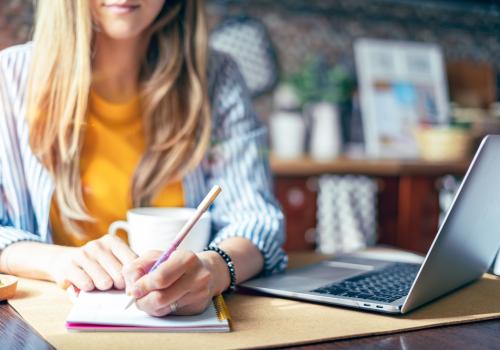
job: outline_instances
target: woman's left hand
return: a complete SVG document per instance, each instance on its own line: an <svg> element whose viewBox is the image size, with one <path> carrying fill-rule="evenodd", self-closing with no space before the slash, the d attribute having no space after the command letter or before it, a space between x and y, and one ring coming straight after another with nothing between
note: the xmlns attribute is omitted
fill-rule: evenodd
<svg viewBox="0 0 500 350"><path fill-rule="evenodd" d="M136 304L138 308L154 316L162 316L172 313L183 315L200 313L205 310L218 288L214 269L209 260L204 258L210 256L204 253L196 254L190 251L177 250L153 272L146 274L161 255L162 251L150 251L123 267L123 274L125 279L127 293L136 299Z"/></svg>

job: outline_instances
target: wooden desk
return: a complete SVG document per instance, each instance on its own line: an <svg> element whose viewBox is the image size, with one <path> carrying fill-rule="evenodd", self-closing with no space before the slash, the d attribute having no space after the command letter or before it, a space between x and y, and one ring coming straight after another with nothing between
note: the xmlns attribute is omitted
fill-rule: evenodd
<svg viewBox="0 0 500 350"><path fill-rule="evenodd" d="M494 320L475 323L430 329L389 335L368 337L315 344L306 346L293 347L289 349L319 350L328 349L435 349L445 350L450 349L496 349L500 343L500 320ZM30 326L26 324L8 304L0 302L0 349L19 350L37 349L35 350L54 349L51 345L41 338Z"/></svg>
<svg viewBox="0 0 500 350"><path fill-rule="evenodd" d="M444 162L432 162L420 160L385 160L340 158L330 162L316 162L308 158L286 161L271 157L271 167L274 174L276 194L283 207L287 223L288 238L285 247L289 251L298 251L314 248L314 229L316 225L316 177L325 174L351 174L372 176L377 180L379 189L378 200L378 221L379 243L392 245L400 248L425 253L429 247L437 230L440 210L438 198L437 180L446 174L464 175L469 165L469 161Z"/></svg>

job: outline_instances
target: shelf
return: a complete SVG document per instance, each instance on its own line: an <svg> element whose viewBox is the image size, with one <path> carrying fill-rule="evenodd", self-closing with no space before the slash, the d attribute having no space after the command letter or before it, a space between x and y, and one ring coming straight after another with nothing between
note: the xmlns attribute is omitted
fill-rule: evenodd
<svg viewBox="0 0 500 350"><path fill-rule="evenodd" d="M354 159L342 157L332 161L324 162L315 161L308 157L292 160L285 160L272 156L270 158L271 168L274 174L280 176L305 176L327 174L354 174L378 176L422 175L423 176L437 176L449 174L460 175L465 174L469 166L470 160L438 162L422 160L369 159Z"/></svg>

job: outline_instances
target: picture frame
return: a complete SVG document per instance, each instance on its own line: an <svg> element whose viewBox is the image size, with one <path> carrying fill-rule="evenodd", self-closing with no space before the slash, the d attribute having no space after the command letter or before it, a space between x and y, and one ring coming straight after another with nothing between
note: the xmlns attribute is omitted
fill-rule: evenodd
<svg viewBox="0 0 500 350"><path fill-rule="evenodd" d="M415 134L415 128L423 124L437 125L449 123L449 110L447 84L442 51L438 45L430 43L422 43L375 39L360 39L355 42L354 49L355 57L366 151L368 156L379 158L418 158L419 154Z"/></svg>

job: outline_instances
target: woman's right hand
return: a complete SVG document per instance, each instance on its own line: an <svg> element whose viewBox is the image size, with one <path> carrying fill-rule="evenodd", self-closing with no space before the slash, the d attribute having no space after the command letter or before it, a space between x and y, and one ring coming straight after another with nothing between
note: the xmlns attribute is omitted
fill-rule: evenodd
<svg viewBox="0 0 500 350"><path fill-rule="evenodd" d="M108 234L98 239L91 241L81 247L76 248L70 247L62 247L61 251L55 255L51 263L50 274L53 280L62 288L66 288L72 285L83 291L89 291L94 289L107 290L112 288L125 289L125 282L122 273L122 266L134 260L137 256L128 246L125 242L115 235Z"/></svg>

